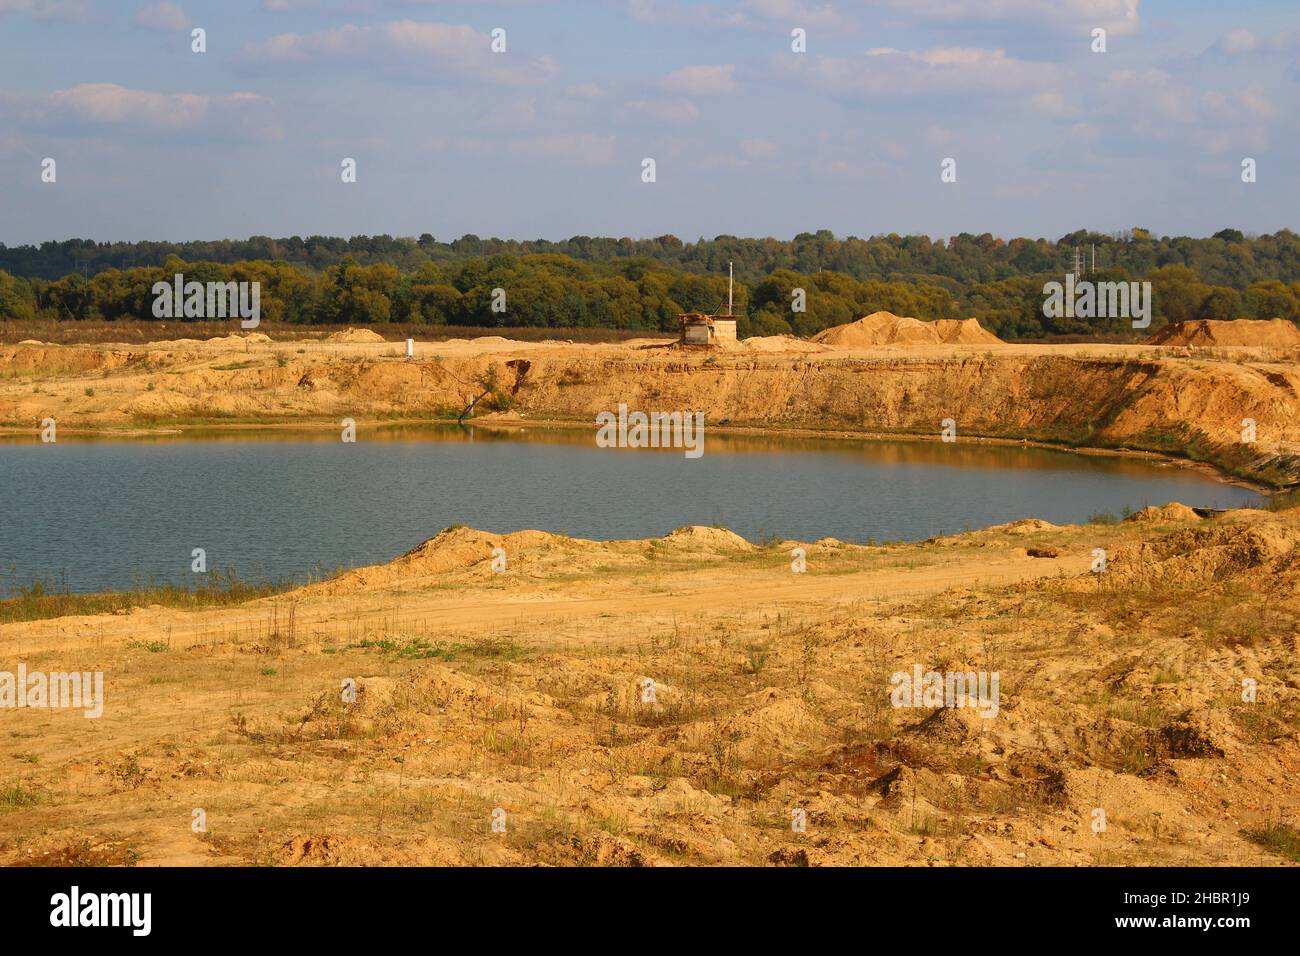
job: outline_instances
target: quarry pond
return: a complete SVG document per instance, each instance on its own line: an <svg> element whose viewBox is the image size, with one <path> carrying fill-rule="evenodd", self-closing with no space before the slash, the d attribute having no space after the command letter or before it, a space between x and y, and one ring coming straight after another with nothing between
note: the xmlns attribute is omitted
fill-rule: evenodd
<svg viewBox="0 0 1300 956"><path fill-rule="evenodd" d="M202 547L209 569L234 570L243 580L307 580L309 576L392 559L453 523L501 533L530 528L601 540L660 536L682 525L722 525L753 541L833 537L857 543L914 540L1030 517L1071 524L1175 500L1197 508L1259 505L1260 495L1193 470L1138 459L1083 455L1031 447L908 441L863 442L709 435L704 455L690 460L679 451L597 448L591 432L539 429L511 431L432 426L361 429L355 443L343 443L336 432L287 430L187 433L184 437L79 440L61 434L56 445L18 439L0 442L0 570L4 591L39 579L74 592L124 589L148 583L194 584L190 555Z"/></svg>

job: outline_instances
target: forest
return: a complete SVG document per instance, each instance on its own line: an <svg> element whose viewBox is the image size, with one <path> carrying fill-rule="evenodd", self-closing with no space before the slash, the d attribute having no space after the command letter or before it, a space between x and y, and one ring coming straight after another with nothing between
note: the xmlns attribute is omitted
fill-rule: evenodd
<svg viewBox="0 0 1300 956"><path fill-rule="evenodd" d="M1004 339L1025 341L1088 337L1119 339L1138 337L1126 321L1044 317L1043 284L1061 278L1081 256L1087 278L1097 281L1150 281L1155 309L1153 327L1189 319L1281 318L1300 322L1300 236L1288 230L1254 237L1227 228L1208 238L1159 237L1136 227L1121 233L1075 232L1054 241L962 233L944 240L898 235L837 238L825 229L788 240L724 237L688 243L670 235L638 240L578 236L563 241L482 239L471 235L443 243L426 233L418 238L375 236L229 240L210 242L98 242L77 239L0 249L0 320L46 319L111 321L152 319L152 285L181 273L188 282L260 282L262 319L271 323L368 325L399 323L433 326L576 328L675 331L680 312L726 308L728 262L736 269L735 307L741 336L784 333L806 336L881 309L925 319L974 317Z"/></svg>

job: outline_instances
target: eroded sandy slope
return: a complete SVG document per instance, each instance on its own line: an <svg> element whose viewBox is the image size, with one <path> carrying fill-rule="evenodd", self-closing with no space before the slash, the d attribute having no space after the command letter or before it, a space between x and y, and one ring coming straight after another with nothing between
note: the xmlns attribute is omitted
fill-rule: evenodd
<svg viewBox="0 0 1300 956"><path fill-rule="evenodd" d="M452 529L393 562L242 607L183 612L156 607L128 613L8 624L0 628L0 659L51 670L104 669L109 693L100 720L60 711L6 711L0 719L0 861L225 864L920 864L1285 863L1251 837L1299 822L1300 517L1245 511L1207 522L1180 508L1112 526L1055 527L1036 520L912 545L859 548L830 540L806 545L807 573L791 572L793 541L760 548L719 529L688 529L658 540L590 543L530 531L506 536ZM913 667L1000 673L1000 708L988 719L971 709L892 707L889 676ZM1095 547L1107 551L1107 573L1092 574ZM207 833L191 830L193 809L206 811ZM1241 700L1244 679L1258 682L1255 703ZM807 813L806 833L791 830L793 810ZM356 702L342 700L343 680L357 681ZM508 556L504 572L491 568L495 547ZM491 830L496 809L505 811L505 833Z"/></svg>
<svg viewBox="0 0 1300 956"><path fill-rule="evenodd" d="M514 342L495 337L419 344L414 362L404 360L400 343L276 343L260 336L207 343L181 341L134 347L21 345L0 349L0 425L34 435L45 417L53 417L64 430L259 422L453 418L486 390L493 392L476 409L522 417L587 423L624 402L636 410L704 410L708 424L937 436L944 419L953 419L960 437L988 436L1170 452L1205 460L1242 475L1284 483L1300 479L1300 375L1294 354L1266 349L1175 349L1150 346L919 345L809 351L747 347L709 352L683 350L648 341L616 345ZM1245 420L1254 421L1255 441L1243 441Z"/></svg>

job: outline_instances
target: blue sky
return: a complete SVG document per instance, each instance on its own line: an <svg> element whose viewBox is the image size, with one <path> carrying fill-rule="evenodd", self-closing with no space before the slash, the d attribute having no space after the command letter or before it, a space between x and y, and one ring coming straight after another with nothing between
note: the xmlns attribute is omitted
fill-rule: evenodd
<svg viewBox="0 0 1300 956"><path fill-rule="evenodd" d="M0 0L0 241L9 244L75 237L139 240L368 233L537 237L770 235L780 238L825 227L839 234L987 232L1055 238L1078 227L1109 231L1142 225L1160 234L1206 235L1230 225L1252 233L1298 227L1300 12L1292 0L859 0L713 0L236 0L220 3L101 0ZM206 29L208 53L190 52L190 30ZM340 182L342 158L357 159L357 183ZM1242 158L1257 160L1258 182L1241 183ZM957 183L941 183L940 162L957 159ZM57 183L40 182L44 157L57 161ZM1095 27L1107 29L1107 52L1089 50ZM657 182L640 181L644 157L657 161ZM490 33L505 29L507 52L492 54ZM807 31L807 53L790 50L795 27Z"/></svg>

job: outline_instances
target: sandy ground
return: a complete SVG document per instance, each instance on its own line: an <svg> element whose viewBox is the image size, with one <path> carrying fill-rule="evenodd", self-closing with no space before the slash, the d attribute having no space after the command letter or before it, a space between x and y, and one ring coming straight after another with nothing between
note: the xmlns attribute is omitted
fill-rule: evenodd
<svg viewBox="0 0 1300 956"><path fill-rule="evenodd" d="M914 544L864 548L828 540L805 544L806 572L792 571L794 541L756 547L721 529L696 527L657 540L593 543L531 531L502 536L455 528L394 561L244 606L184 611L154 607L116 614L13 623L0 627L0 659L46 670L103 669L108 690L101 719L60 710L5 711L0 733L0 863L269 864L840 865L1285 864L1250 835L1300 821L1300 685L1294 671L1300 610L1300 515L1239 512L1207 522L1174 507L1114 526L1057 527L1036 520ZM893 707L889 676L919 663L925 670L998 672L1002 687L995 717L962 707ZM1257 701L1242 701L1242 680L1257 681ZM1096 547L1107 552L1106 573L1093 574Z"/></svg>

